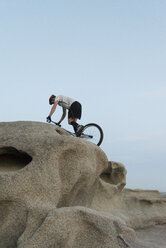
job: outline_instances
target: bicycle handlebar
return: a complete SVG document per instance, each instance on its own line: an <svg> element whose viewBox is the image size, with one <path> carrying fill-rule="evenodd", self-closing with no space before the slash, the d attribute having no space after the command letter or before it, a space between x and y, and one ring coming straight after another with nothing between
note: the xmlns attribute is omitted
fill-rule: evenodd
<svg viewBox="0 0 166 248"><path fill-rule="evenodd" d="M51 123L53 123L58 126L61 127L61 125L56 122L55 122L51 120Z"/></svg>

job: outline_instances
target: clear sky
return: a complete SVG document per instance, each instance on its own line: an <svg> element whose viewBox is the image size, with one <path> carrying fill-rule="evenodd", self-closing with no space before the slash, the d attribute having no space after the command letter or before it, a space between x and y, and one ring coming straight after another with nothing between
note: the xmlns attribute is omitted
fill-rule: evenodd
<svg viewBox="0 0 166 248"><path fill-rule="evenodd" d="M1 108L0 121L13 121L24 120L45 122L50 110L48 99L51 94L69 96L81 102L83 107L83 115L80 124L85 124L91 122L96 122L103 128L105 137L101 147L107 155L109 160L123 163L127 170L127 187L134 189L157 189L161 191L166 191L166 64L166 0L64 0L60 1L54 0L0 0L0 104ZM59 107L53 117L55 121L59 120L61 113L61 108ZM67 120L64 120L64 127L67 127Z"/></svg>

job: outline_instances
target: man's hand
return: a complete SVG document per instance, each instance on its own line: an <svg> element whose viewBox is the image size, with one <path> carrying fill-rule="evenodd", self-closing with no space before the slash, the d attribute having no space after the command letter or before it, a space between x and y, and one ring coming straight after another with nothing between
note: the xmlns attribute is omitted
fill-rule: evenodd
<svg viewBox="0 0 166 248"><path fill-rule="evenodd" d="M46 120L49 124L51 121L51 117L49 115L46 119Z"/></svg>

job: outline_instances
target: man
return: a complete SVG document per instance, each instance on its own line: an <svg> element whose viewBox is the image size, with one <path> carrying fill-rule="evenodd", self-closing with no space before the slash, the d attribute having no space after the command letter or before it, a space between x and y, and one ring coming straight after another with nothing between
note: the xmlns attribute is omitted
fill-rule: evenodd
<svg viewBox="0 0 166 248"><path fill-rule="evenodd" d="M49 99L49 104L52 105L53 105L50 112L49 116L47 118L47 122L51 123L51 118L54 113L56 109L57 105L61 106L63 110L62 115L60 121L56 124L60 125L60 124L64 119L66 116L66 111L68 108L68 124L72 125L76 134L76 136L80 136L83 126L78 124L76 120L81 119L82 107L80 103L71 98L61 95L57 96L53 95L51 95Z"/></svg>

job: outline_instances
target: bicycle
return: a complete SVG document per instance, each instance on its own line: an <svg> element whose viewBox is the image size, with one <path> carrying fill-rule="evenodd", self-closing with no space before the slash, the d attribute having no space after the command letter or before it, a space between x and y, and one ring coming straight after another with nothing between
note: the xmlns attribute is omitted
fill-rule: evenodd
<svg viewBox="0 0 166 248"><path fill-rule="evenodd" d="M83 128L79 137L80 138L82 138L88 140L93 143L97 145L98 146L100 146L103 140L104 135L103 132L102 128L98 125L94 123L88 123L90 124L86 124ZM50 122L60 127L66 131L71 135L75 137L77 137L75 133L69 131L61 127L62 126L57 123L57 122L52 121Z"/></svg>

